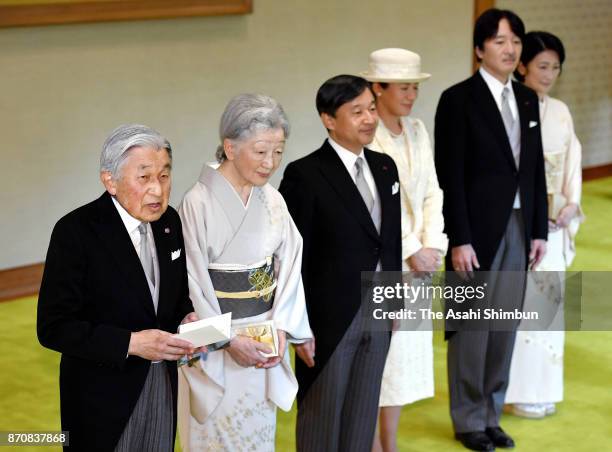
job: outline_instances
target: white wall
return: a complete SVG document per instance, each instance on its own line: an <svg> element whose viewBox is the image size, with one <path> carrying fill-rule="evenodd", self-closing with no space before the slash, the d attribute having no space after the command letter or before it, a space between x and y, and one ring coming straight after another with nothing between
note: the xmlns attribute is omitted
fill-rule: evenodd
<svg viewBox="0 0 612 452"><path fill-rule="evenodd" d="M265 92L283 103L293 125L284 164L319 147L325 135L314 108L315 91L324 80L339 73L354 73L366 69L368 52L383 47L404 47L421 53L424 70L434 76L423 85L414 115L422 118L433 133L433 116L441 90L470 75L473 0L367 1L345 0L255 0L252 15L151 21L0 29L0 128L3 169L0 191L2 211L0 242L0 269L43 261L53 225L65 213L97 197L103 191L98 179L98 158L105 136L116 126L127 121L148 124L166 135L174 147L173 195L170 202L175 206L197 177L202 163L212 159L217 143L217 128L220 115L230 97L241 92ZM282 167L271 181L277 186L282 174Z"/></svg>

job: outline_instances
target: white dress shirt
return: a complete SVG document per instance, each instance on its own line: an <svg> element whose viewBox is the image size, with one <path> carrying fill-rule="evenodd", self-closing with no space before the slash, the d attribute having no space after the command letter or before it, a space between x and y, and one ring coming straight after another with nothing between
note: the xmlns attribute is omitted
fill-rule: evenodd
<svg viewBox="0 0 612 452"><path fill-rule="evenodd" d="M332 139L331 137L328 137L328 141L339 157L347 170L354 183L355 183L355 164L358 158L361 157L363 161L363 167L362 165L363 174L374 200L374 205L370 213L375 226L378 232L380 233L382 218L382 213L380 197L376 188L375 182L367 161L365 154L362 148L359 154L356 154L343 147ZM382 268L380 259L377 264L376 271L380 271Z"/></svg>
<svg viewBox="0 0 612 452"><path fill-rule="evenodd" d="M140 258L140 246L141 236L138 227L143 222L131 216L119 203L114 196L110 196L118 212L134 246L139 258ZM159 281L159 269L152 231L150 223L146 223L147 236L153 262L154 272L156 281ZM147 280L151 293L153 299L155 312L157 312L159 290L157 285L154 285L152 281L147 277ZM162 361L152 361L152 364L160 363ZM129 355L126 351L126 360Z"/></svg>
<svg viewBox="0 0 612 452"><path fill-rule="evenodd" d="M140 247L141 235L138 228L142 222L139 220L131 216L119 203L114 196L111 198L123 222L138 255L140 258ZM146 223L147 237L149 246L151 249L151 255L155 261L157 258L154 244L154 240L150 223Z"/></svg>
<svg viewBox="0 0 612 452"><path fill-rule="evenodd" d="M129 214L113 196L111 198L124 224L137 253L140 259L140 246L141 236L138 227L142 222ZM155 281L159 281L159 266L156 251L155 243L150 223L146 223L147 240L153 261L153 266ZM158 301L159 285L155 283L155 285L147 276L147 280L153 299L155 311L157 312Z"/></svg>
<svg viewBox="0 0 612 452"><path fill-rule="evenodd" d="M508 100L510 109L514 120L518 120L518 109L512 85L512 80L509 76L507 81L504 85L496 78L489 73L481 66L479 71L493 96L501 115L502 103L502 93L504 88L508 88L509 92Z"/></svg>
<svg viewBox="0 0 612 452"><path fill-rule="evenodd" d="M360 156L363 160L363 171L364 177L375 201L375 205L379 205L380 202L374 179L362 148L358 155L341 146L330 137L328 137L328 141L342 161L354 183L355 181L355 163Z"/></svg>

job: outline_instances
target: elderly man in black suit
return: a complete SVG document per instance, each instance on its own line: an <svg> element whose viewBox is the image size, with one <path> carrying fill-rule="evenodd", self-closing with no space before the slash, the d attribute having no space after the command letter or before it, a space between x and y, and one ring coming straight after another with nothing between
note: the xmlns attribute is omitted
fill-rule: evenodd
<svg viewBox="0 0 612 452"><path fill-rule="evenodd" d="M487 292L490 308L521 309L524 295L525 273L529 263L534 268L545 254L547 233L547 202L538 100L536 93L509 78L519 62L525 28L520 18L510 11L492 9L486 11L477 19L474 31L474 45L481 67L472 77L446 90L440 98L435 119L435 161L440 184L444 192L444 217L451 250L447 257L446 269L461 272L471 272L476 269L489 271ZM451 415L456 437L467 448L477 450L491 450L496 447L514 447L514 441L499 426L515 336L516 323L506 331L458 331L450 336L448 346L448 368Z"/></svg>
<svg viewBox="0 0 612 452"><path fill-rule="evenodd" d="M360 307L361 271L401 271L401 229L399 184L396 166L391 157L363 148L373 140L378 119L373 95L366 81L359 77L340 75L325 82L317 93L316 106L329 137L318 150L288 165L279 189L304 240L302 269L309 319L316 343L312 340L297 346L296 374L300 385L298 396L297 449L303 451L370 451L375 429L381 380L390 338L389 331L373 331Z"/></svg>
<svg viewBox="0 0 612 452"><path fill-rule="evenodd" d="M101 156L100 177L107 191L96 200L73 211L58 221L51 236L39 298L37 327L40 344L62 353L60 368L60 391L62 430L69 432L69 450L132 451L168 451L173 449L176 422L177 358L194 352L192 344L172 336L180 323L197 319L188 296L187 275L181 224L178 214L168 204L171 182L171 148L167 140L150 128L137 124L118 127L106 140Z"/></svg>

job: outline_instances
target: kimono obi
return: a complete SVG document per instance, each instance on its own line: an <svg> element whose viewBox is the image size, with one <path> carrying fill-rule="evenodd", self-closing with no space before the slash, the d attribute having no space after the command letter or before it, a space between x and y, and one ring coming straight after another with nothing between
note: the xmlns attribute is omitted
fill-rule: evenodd
<svg viewBox="0 0 612 452"><path fill-rule="evenodd" d="M272 257L268 257L264 260L251 265L229 264L209 264L209 273L219 304L222 313L232 312L232 319L237 319L255 316L268 311L272 308L274 300L275 290L277 283L274 277L274 261Z"/></svg>

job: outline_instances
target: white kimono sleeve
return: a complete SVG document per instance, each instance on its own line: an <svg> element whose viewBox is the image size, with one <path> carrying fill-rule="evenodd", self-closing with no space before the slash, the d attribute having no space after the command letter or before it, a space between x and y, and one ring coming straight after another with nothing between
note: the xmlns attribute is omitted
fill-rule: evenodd
<svg viewBox="0 0 612 452"><path fill-rule="evenodd" d="M576 216L571 220L564 233L564 243L563 248L566 267L570 266L575 256L575 240L580 224L585 218L580 205L582 185L582 171L581 160L582 150L581 145L575 133L572 118L568 108L566 106L567 124L569 128L570 140L569 148L566 155L564 181L562 189L563 194L566 198L568 203L574 203L578 205L578 210Z"/></svg>
<svg viewBox="0 0 612 452"><path fill-rule="evenodd" d="M286 332L288 340L295 343L303 342L307 339L312 338L312 333L309 325L306 308L305 297L301 274L303 241L299 232L293 221L283 200L282 199L283 221L283 235L281 244L275 253L275 257L279 263L276 277L277 283L272 317L277 328Z"/></svg>
<svg viewBox="0 0 612 452"><path fill-rule="evenodd" d="M423 204L423 228L422 241L424 247L438 249L445 256L448 246L448 239L444 232L444 219L442 211L443 203L443 193L439 185L436 172L431 145L428 134L423 123L419 119L420 133L421 137L420 144L422 148L424 167L422 171L426 172L427 182L427 186Z"/></svg>
<svg viewBox="0 0 612 452"><path fill-rule="evenodd" d="M208 244L206 238L206 214L204 206L205 198L197 183L194 188L187 193L178 210L182 221L187 263L189 290L190 295L195 311L201 319L219 315L220 309L208 271ZM182 366L179 371L189 384L189 405L190 413L202 425L208 417L221 401L225 390L224 365L224 354L220 352L210 352L206 357L205 365L201 359L194 367Z"/></svg>
<svg viewBox="0 0 612 452"><path fill-rule="evenodd" d="M283 232L282 242L275 253L275 257L278 261L277 285L272 316L277 329L286 331L288 341L295 342L302 342L312 337L307 315L304 292L301 275L302 247L302 239L289 213L284 201L281 197L283 216ZM283 359L278 365L266 370L268 397L276 406L285 411L290 410L298 390L298 383L291 367L289 352L285 351Z"/></svg>

